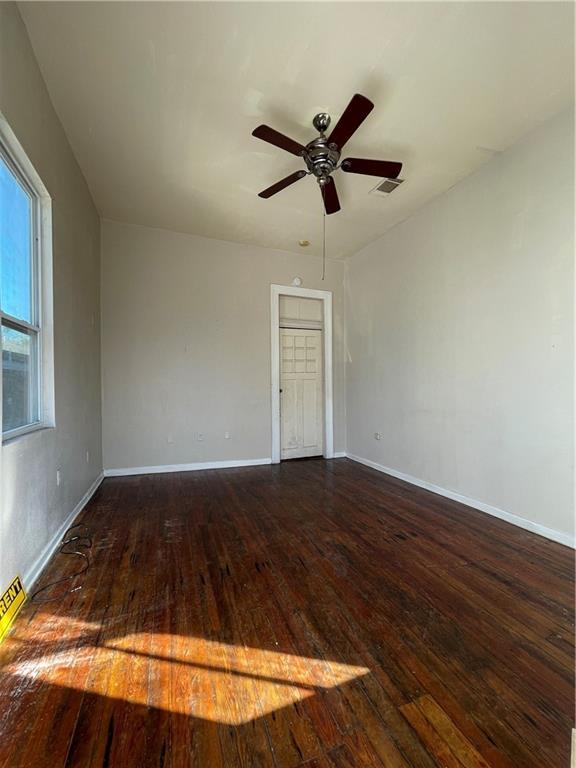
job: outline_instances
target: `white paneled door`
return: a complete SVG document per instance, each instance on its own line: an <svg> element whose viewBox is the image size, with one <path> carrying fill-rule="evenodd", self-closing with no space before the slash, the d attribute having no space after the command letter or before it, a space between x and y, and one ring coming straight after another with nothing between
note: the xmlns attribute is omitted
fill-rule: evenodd
<svg viewBox="0 0 576 768"><path fill-rule="evenodd" d="M323 423L322 338L322 331L281 328L280 333L281 439L281 458L286 459L322 455L324 427Z"/></svg>

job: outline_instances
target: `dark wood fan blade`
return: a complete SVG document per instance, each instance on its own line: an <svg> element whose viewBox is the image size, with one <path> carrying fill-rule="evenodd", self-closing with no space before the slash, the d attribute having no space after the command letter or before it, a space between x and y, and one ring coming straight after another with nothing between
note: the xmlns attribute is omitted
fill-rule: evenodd
<svg viewBox="0 0 576 768"><path fill-rule="evenodd" d="M266 125L259 125L252 133L252 135L276 146L295 155L300 156L305 148L304 146Z"/></svg>
<svg viewBox="0 0 576 768"><path fill-rule="evenodd" d="M305 170L300 170L288 176L266 189L260 192L258 196L267 199L307 175Z"/></svg>
<svg viewBox="0 0 576 768"><path fill-rule="evenodd" d="M340 150L354 133L375 106L370 100L360 94L355 94L329 136L329 143L335 143Z"/></svg>
<svg viewBox="0 0 576 768"><path fill-rule="evenodd" d="M342 162L341 167L344 172L369 175L393 179L397 178L401 171L402 167L402 163L398 162L373 160L369 159L347 158Z"/></svg>
<svg viewBox="0 0 576 768"><path fill-rule="evenodd" d="M321 188L326 214L331 214L340 210L340 205L334 180L330 177L328 183Z"/></svg>

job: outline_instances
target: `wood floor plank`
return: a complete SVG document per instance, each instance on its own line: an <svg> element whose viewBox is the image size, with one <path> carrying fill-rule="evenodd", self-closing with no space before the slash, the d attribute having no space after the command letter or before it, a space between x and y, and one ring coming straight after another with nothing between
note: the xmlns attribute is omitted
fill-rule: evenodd
<svg viewBox="0 0 576 768"><path fill-rule="evenodd" d="M421 710L417 701L402 706L401 710L430 751L445 768L463 768L463 764L452 751L448 743L429 721Z"/></svg>
<svg viewBox="0 0 576 768"><path fill-rule="evenodd" d="M416 701L419 709L441 737L459 759L462 764L471 768L490 768L489 764L458 729L448 716L429 694Z"/></svg>

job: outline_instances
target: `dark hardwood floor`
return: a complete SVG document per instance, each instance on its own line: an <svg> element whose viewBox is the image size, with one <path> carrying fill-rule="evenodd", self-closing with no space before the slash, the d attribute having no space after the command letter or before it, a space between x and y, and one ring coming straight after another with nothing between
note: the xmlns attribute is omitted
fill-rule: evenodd
<svg viewBox="0 0 576 768"><path fill-rule="evenodd" d="M0 650L0 765L4 768L187 768L274 768L446 767L453 768L568 768L573 708L573 551L538 536L346 460L310 460L267 467L107 479L81 516L94 532L93 562L81 591L41 605L27 604ZM44 583L76 567L72 557L55 556L42 577Z"/></svg>

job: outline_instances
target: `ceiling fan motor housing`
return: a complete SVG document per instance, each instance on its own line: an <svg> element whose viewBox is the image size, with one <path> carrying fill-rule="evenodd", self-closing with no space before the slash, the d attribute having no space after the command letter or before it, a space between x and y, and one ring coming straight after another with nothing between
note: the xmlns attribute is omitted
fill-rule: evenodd
<svg viewBox="0 0 576 768"><path fill-rule="evenodd" d="M303 156L309 171L316 177L318 182L321 186L327 183L327 179L336 168L340 157L340 152L336 144L327 142L329 141L323 134L321 136L309 143L303 152Z"/></svg>

